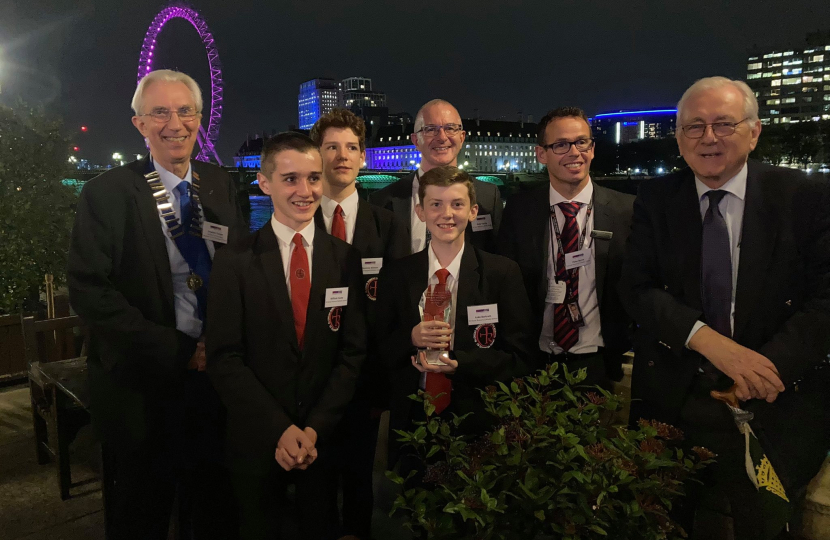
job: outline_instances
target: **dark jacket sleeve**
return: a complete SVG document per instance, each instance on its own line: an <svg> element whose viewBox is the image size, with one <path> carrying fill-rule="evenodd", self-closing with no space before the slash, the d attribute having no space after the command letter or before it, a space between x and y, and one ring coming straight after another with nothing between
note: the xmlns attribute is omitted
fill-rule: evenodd
<svg viewBox="0 0 830 540"><path fill-rule="evenodd" d="M316 431L320 439L327 439L334 430L352 399L360 371L366 359L367 337L363 285L360 256L356 249L349 248L346 264L349 287L349 298L343 326L340 330L341 336L337 358L328 381L317 402L308 415L306 423Z"/></svg>
<svg viewBox="0 0 830 540"><path fill-rule="evenodd" d="M216 251L212 269L208 308L208 331L206 339L207 371L214 386L231 416L237 418L246 418L252 424L259 422L258 432L281 435L294 422L259 381L254 373L246 364L243 293L242 280L235 266L239 255L231 247Z"/></svg>
<svg viewBox="0 0 830 540"><path fill-rule="evenodd" d="M109 344L114 344L120 354L102 354L100 359L105 369L111 370L118 361L131 362L130 368L169 376L183 374L196 346L196 340L171 327L158 324L146 319L140 310L132 305L117 287L115 274L123 253L126 207L131 202L127 196L114 189L103 189L108 186L104 182L117 183L117 178L102 178L86 185L80 195L72 234L67 271L71 305L91 329Z"/></svg>

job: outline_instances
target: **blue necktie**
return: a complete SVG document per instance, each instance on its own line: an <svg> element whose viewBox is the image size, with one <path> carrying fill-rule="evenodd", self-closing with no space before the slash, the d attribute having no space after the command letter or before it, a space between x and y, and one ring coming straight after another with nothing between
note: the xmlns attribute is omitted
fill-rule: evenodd
<svg viewBox="0 0 830 540"><path fill-rule="evenodd" d="M703 309L706 323L716 331L727 337L732 338L731 324L732 280L732 266L729 233L725 220L719 209L719 203L728 192L721 190L713 190L706 193L709 198L709 206L703 220L703 233L701 267L701 286Z"/></svg>
<svg viewBox="0 0 830 540"><path fill-rule="evenodd" d="M183 233L174 240L181 254L189 266L191 271L197 274L203 281L202 286L195 291L197 299L199 315L200 320L205 321L208 284L212 263L205 241L201 237L190 234L192 216L194 211L189 189L190 183L183 181L175 187L179 195L181 222Z"/></svg>

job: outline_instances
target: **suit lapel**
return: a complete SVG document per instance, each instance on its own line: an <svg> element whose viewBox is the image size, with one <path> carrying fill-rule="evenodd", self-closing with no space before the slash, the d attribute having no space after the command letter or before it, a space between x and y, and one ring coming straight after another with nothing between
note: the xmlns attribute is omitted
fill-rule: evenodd
<svg viewBox="0 0 830 540"><path fill-rule="evenodd" d="M361 254L366 254L370 253L370 247L378 237L371 209L369 203L359 199L352 244Z"/></svg>
<svg viewBox="0 0 830 540"><path fill-rule="evenodd" d="M294 330L294 324L293 311L286 284L286 278L277 239L269 220L257 233L255 248L262 265L262 271L268 283L268 288L277 310L280 319L286 322L283 326L286 330L286 336L295 354L294 359L300 353L296 334Z"/></svg>
<svg viewBox="0 0 830 540"><path fill-rule="evenodd" d="M425 249L412 256L413 263L407 267L409 274L408 278L409 290L409 298L416 314L420 320L418 307L421 297L427 287L429 276L428 277L429 267L428 251Z"/></svg>
<svg viewBox="0 0 830 540"><path fill-rule="evenodd" d="M748 323L756 305L764 296L762 276L768 275L767 269L771 262L776 239L779 228L776 215L770 207L770 202L766 199L764 191L754 163L750 161L748 165L747 185L740 243L740 252L736 296L734 339L739 340Z"/></svg>
<svg viewBox="0 0 830 540"><path fill-rule="evenodd" d="M545 184L538 192L532 201L533 206L528 209L527 223L532 232L529 237L531 243L530 252L534 257L539 256L533 260L534 265L539 268L543 279L538 280L536 293L538 305L544 306L547 293L548 259L550 252L551 239L550 230L550 201L549 184Z"/></svg>
<svg viewBox="0 0 830 540"><path fill-rule="evenodd" d="M415 175L414 173L393 184L396 187L392 197L392 209L395 214L399 215L406 225L407 236L411 237L411 218L412 188L414 181Z"/></svg>
<svg viewBox="0 0 830 540"><path fill-rule="evenodd" d="M327 288L345 285L339 282L339 266L335 258L330 235L326 234L325 229L318 227L315 231L313 244L314 248L312 258L312 280L306 317L306 323L304 335L304 353L310 350L312 344L317 343L318 335L323 326L314 322L320 315L321 310L325 310L325 294Z"/></svg>
<svg viewBox="0 0 830 540"><path fill-rule="evenodd" d="M314 225L319 229L323 229L324 233L326 230L325 224L322 210L322 203L317 209L314 215Z"/></svg>
<svg viewBox="0 0 830 540"><path fill-rule="evenodd" d="M702 225L699 202L693 173L687 169L679 180L678 188L673 195L665 204L665 209L669 235L672 241L672 247L678 260L678 266L682 283L683 295L691 307L698 309L702 309L700 273L701 269Z"/></svg>
<svg viewBox="0 0 830 540"><path fill-rule="evenodd" d="M467 306L476 305L480 297L479 292L481 276L478 261L474 247L471 242L465 242L459 273L459 280L455 307L454 340L454 349L469 350L472 345L470 338L471 333L467 331L469 325L467 311Z"/></svg>
<svg viewBox="0 0 830 540"><path fill-rule="evenodd" d="M609 207L610 199L606 190L600 186L594 184L594 223L593 230L608 231L613 231L613 218ZM608 261L608 254L611 242L608 240L600 240L589 238L589 242L593 241L595 257L595 279L598 305L602 306L602 301L604 289L604 282L606 274Z"/></svg>
<svg viewBox="0 0 830 540"><path fill-rule="evenodd" d="M130 165L136 174L134 178L134 185L136 189L135 198L139 213L141 225L144 231L143 237L147 240L154 264L156 268L163 297L170 309L174 311L172 275L165 242L165 238L155 201L151 191L144 176L149 169L149 154L144 158Z"/></svg>

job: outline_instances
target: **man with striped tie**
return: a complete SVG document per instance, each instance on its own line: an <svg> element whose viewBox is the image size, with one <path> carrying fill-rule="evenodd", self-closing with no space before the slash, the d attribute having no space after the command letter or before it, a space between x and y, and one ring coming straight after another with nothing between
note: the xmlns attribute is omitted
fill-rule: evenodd
<svg viewBox="0 0 830 540"><path fill-rule="evenodd" d="M499 236L498 252L516 261L522 270L525 286L534 312L533 331L538 340L540 366L555 361L563 363L572 371L584 367L587 371L586 384L598 384L609 389L611 380L620 380L622 354L630 349L629 332L630 320L625 313L617 293L623 250L630 226L634 197L596 185L590 178L590 165L594 155L594 142L585 112L575 107L563 107L551 111L540 120L536 152L538 161L547 166L549 184L540 189L520 193L510 199L506 207Z"/></svg>

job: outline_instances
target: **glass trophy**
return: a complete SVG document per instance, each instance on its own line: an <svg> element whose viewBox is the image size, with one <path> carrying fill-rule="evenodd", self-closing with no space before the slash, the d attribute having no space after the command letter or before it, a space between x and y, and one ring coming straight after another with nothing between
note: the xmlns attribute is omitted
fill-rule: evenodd
<svg viewBox="0 0 830 540"><path fill-rule="evenodd" d="M435 320L449 323L452 319L452 293L442 287L434 286L429 286L422 295L419 304L419 309L422 321L431 321ZM434 365L447 365L444 360L448 359L448 347L443 349L437 349L427 348L425 353L427 363Z"/></svg>

